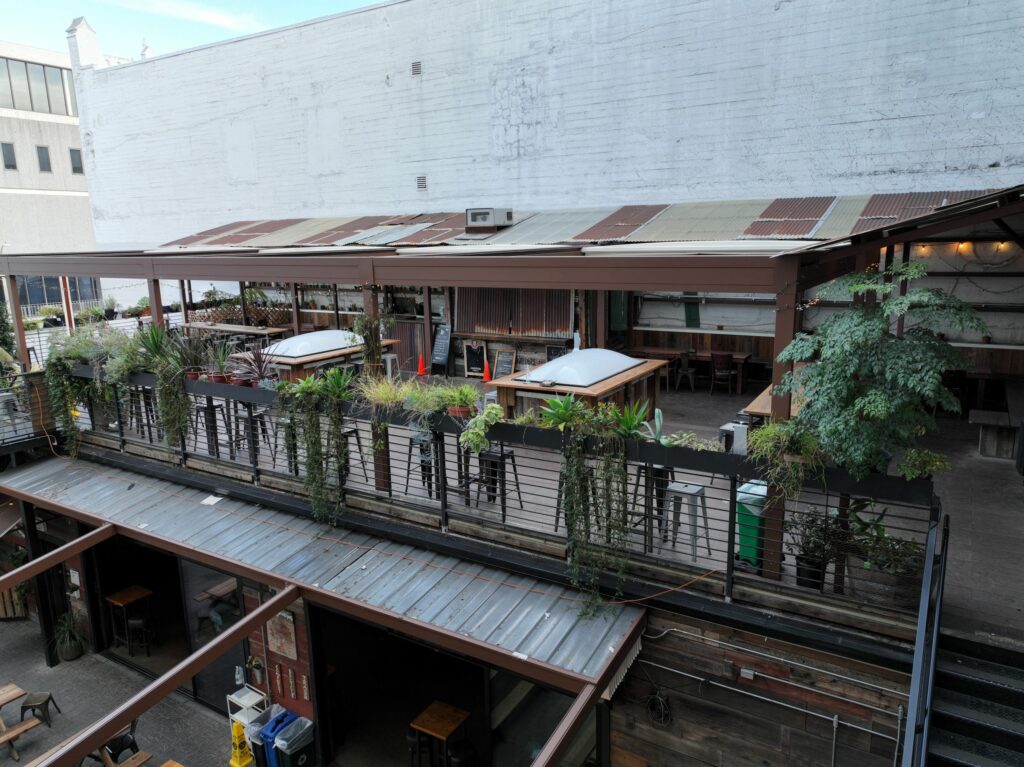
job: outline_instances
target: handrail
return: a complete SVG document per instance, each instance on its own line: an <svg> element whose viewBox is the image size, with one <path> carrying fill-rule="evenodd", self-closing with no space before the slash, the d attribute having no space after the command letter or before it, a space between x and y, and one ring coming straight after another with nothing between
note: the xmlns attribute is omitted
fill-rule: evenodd
<svg viewBox="0 0 1024 767"><path fill-rule="evenodd" d="M902 767L925 767L928 755L928 744L941 616L949 537L949 518L947 514L942 520L942 538L939 556L935 558L935 549L937 544L938 524L934 523L930 526L926 549L926 562L930 562L932 569L929 577L923 578L916 635L908 714L903 747Z"/></svg>

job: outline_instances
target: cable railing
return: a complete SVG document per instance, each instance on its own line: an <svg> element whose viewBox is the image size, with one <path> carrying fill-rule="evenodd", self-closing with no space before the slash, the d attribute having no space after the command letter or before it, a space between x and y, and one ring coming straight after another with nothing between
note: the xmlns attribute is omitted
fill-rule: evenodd
<svg viewBox="0 0 1024 767"><path fill-rule="evenodd" d="M0 375L0 445L9 453L11 448L49 433L55 433L51 417L45 384L42 372Z"/></svg>
<svg viewBox="0 0 1024 767"><path fill-rule="evenodd" d="M784 609L796 598L816 597L847 608L851 625L870 615L901 615L909 638L926 559L924 548L933 516L931 483L878 476L859 483L833 468L793 499L777 498L744 456L664 446L653 442L626 441L624 452L612 455L598 438L586 438L584 480L569 491L563 434L557 430L499 422L488 431L490 447L477 455L458 444L466 423L450 417L397 411L377 416L366 406L348 402L340 429L332 427L328 414L289 413L274 390L186 380L190 411L182 436L171 450L161 428L155 376L139 373L104 402L83 403L80 426L119 450L163 450L170 460L276 490L349 502L336 507L392 516L445 531L566 559L582 541L613 569L647 580L669 583L704 575L692 588L725 600L749 601L754 591L768 590L772 606ZM89 378L93 372L83 365L79 374Z"/></svg>
<svg viewBox="0 0 1024 767"><path fill-rule="evenodd" d="M939 524L933 524L930 528L925 550L925 560L927 568L920 593L917 629L905 735L901 767L924 767L928 762L928 747L937 656L938 649L949 537L949 516L942 519L941 545L938 540Z"/></svg>

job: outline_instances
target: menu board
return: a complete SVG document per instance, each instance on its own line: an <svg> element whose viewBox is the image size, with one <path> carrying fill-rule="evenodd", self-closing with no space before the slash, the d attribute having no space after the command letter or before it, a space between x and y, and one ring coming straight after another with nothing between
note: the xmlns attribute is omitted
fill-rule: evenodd
<svg viewBox="0 0 1024 767"><path fill-rule="evenodd" d="M515 371L516 351L512 350L506 351L498 351L496 354L493 374L493 378L498 378L510 375Z"/></svg>
<svg viewBox="0 0 1024 767"><path fill-rule="evenodd" d="M446 373L450 354L451 334L451 328L447 325L438 325L435 329L431 358L431 367L441 367Z"/></svg>
<svg viewBox="0 0 1024 767"><path fill-rule="evenodd" d="M467 340L463 342L464 356L464 365L465 369L464 374L467 377L483 377L486 355L486 343L476 340Z"/></svg>

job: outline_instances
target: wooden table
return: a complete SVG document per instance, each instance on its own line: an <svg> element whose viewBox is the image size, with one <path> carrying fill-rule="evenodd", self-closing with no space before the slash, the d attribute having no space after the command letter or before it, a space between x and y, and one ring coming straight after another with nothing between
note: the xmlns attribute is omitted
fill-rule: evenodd
<svg viewBox="0 0 1024 767"><path fill-rule="evenodd" d="M289 381L294 383L307 377L326 363L334 361L343 362L353 356L364 353L364 346L361 344L353 346L297 357L292 357L273 355L265 355L269 362L281 372L281 380ZM386 350L400 343L398 339L383 339L381 343L382 350ZM247 351L231 355L231 359L246 359L248 355Z"/></svg>
<svg viewBox="0 0 1024 767"><path fill-rule="evenodd" d="M152 595L152 591L144 586L134 585L105 597L105 601L111 606L112 624L115 624L113 614L115 610L120 610L124 632L123 637L119 637L115 629L114 634L115 643L120 640L124 643L131 657L132 651L128 626L127 608L132 605Z"/></svg>
<svg viewBox="0 0 1024 767"><path fill-rule="evenodd" d="M737 369L737 394L743 394L745 379L745 365L749 362L752 357L752 353L740 352L720 352L713 350L704 350L700 351L691 351L689 354L691 360L705 362L712 364L712 353L727 353L731 355L732 359L732 363Z"/></svg>
<svg viewBox="0 0 1024 767"><path fill-rule="evenodd" d="M40 720L35 719L33 724L24 721L21 725L13 725L9 733L2 716L0 716L0 737L10 734L7 744L11 758L17 762L20 758L14 744L17 734L38 725ZM0 710L6 705L25 696L26 692L15 684L9 682L0 686Z"/></svg>
<svg viewBox="0 0 1024 767"><path fill-rule="evenodd" d="M514 417L517 395L521 393L554 397L572 394L591 406L610 399L620 406L646 400L651 405L648 412L652 413L657 406L658 385L657 377L661 368L667 366L667 360L641 360L638 365L587 387L555 385L546 387L542 383L518 380L527 373L522 371L492 381L484 386L497 388L498 403L504 409L506 418Z"/></svg>
<svg viewBox="0 0 1024 767"><path fill-rule="evenodd" d="M772 391L775 385L769 385L750 403L741 411L750 416L758 416L766 418L770 418L772 413L771 409L772 401ZM799 413L802 407L802 398L795 392L791 398L790 417L796 417Z"/></svg>
<svg viewBox="0 0 1024 767"><path fill-rule="evenodd" d="M281 336L288 332L287 328L273 327L263 327L257 326L202 322L197 321L185 323L181 326L189 330L196 330L219 333L257 336L267 338Z"/></svg>
<svg viewBox="0 0 1024 767"><path fill-rule="evenodd" d="M434 701L410 723L410 727L417 733L416 753L417 757L417 767L420 755L419 738L420 734L424 734L440 743L442 747L442 760L441 764L447 767L448 761L448 740L466 721L470 716L469 712L463 710L440 701Z"/></svg>
<svg viewBox="0 0 1024 767"><path fill-rule="evenodd" d="M672 347L640 346L626 349L623 353L631 357L645 359L665 360L667 363L665 380L667 389L670 382L671 371L673 367L679 368L682 364L684 355L688 353L687 350Z"/></svg>

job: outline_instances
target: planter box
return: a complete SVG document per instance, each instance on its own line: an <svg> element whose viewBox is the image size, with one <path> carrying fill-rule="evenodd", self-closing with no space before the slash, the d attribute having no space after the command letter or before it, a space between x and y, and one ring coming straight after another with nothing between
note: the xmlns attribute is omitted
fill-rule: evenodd
<svg viewBox="0 0 1024 767"><path fill-rule="evenodd" d="M847 593L858 600L901 609L916 609L919 603L922 582L920 575L903 574L899 575L864 566L865 559L856 553L847 553Z"/></svg>

